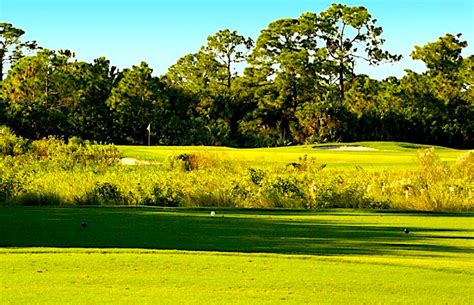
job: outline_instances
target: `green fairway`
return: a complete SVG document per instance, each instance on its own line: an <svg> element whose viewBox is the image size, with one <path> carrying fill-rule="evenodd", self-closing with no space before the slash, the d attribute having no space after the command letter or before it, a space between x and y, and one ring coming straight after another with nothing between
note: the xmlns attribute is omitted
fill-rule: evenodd
<svg viewBox="0 0 474 305"><path fill-rule="evenodd" d="M417 165L417 150L431 146L397 142L358 142L342 144L340 143L320 145L308 145L273 148L240 149L224 147L200 146L118 146L125 157L151 161L164 161L168 155L187 153L205 153L224 160L246 163L250 165L261 165L266 166L283 165L297 160L304 155L315 158L317 163L327 164L329 168L353 168L357 166L369 169L398 168L410 168ZM466 151L440 147L435 147L437 155L445 162L453 162ZM343 150L329 149L327 148L345 147L368 148L367 150Z"/></svg>
<svg viewBox="0 0 474 305"><path fill-rule="evenodd" d="M328 210L317 212L293 211L220 209L212 216L204 209L103 208L1 208L0 214L0 303L56 303L60 302L83 303L109 302L120 303L272 303L282 302L295 304L314 303L378 303L468 304L473 302L474 230L473 213L409 213L339 210ZM409 235L402 232L405 227L410 229ZM88 223L84 229L80 224L84 221Z"/></svg>

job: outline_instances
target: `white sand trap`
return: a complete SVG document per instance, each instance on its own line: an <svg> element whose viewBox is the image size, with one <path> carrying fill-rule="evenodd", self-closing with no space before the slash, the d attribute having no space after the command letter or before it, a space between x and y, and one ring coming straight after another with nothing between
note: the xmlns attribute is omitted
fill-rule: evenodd
<svg viewBox="0 0 474 305"><path fill-rule="evenodd" d="M144 161L133 158L122 158L121 161L121 165L147 165L152 163L148 161Z"/></svg>
<svg viewBox="0 0 474 305"><path fill-rule="evenodd" d="M347 151L377 151L378 149L361 146L347 146L329 145L327 146L316 146L312 147L315 149L322 150L328 150Z"/></svg>
<svg viewBox="0 0 474 305"><path fill-rule="evenodd" d="M138 164L138 160L133 158L122 158L121 160L121 164L124 165L134 165Z"/></svg>

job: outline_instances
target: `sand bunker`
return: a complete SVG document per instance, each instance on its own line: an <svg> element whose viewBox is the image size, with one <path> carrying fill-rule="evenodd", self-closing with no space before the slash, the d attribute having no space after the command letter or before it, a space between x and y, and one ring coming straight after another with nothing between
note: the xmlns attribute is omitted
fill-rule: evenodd
<svg viewBox="0 0 474 305"><path fill-rule="evenodd" d="M152 163L152 162L140 160L133 158L122 158L121 161L121 165L147 165Z"/></svg>
<svg viewBox="0 0 474 305"><path fill-rule="evenodd" d="M326 146L316 146L312 147L315 149L322 150L328 150L347 151L377 151L377 149L373 148L366 147L360 146L343 146L333 145L330 145Z"/></svg>

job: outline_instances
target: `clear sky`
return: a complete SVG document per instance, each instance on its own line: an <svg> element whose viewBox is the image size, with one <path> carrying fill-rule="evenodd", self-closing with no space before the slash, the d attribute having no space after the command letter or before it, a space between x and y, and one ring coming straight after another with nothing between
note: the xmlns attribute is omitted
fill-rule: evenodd
<svg viewBox="0 0 474 305"><path fill-rule="evenodd" d="M75 52L78 59L90 61L100 56L104 56L111 60L113 65L123 69L146 60L155 71L155 75L160 75L180 57L198 50L206 41L207 36L225 28L236 30L242 34L256 39L260 31L273 21L285 17L298 17L301 13L309 11L322 12L334 2L365 6L384 29L385 49L404 56L403 60L395 65L388 64L373 68L362 66L357 71L361 73L366 73L378 79L391 75L399 77L403 75L405 67L422 72L423 65L410 60L409 55L415 45L423 45L447 33L463 33L463 39L468 41L469 47L465 50L464 56L474 54L474 0L365 0L337 1L315 0L139 0L0 0L0 21L12 23L27 32L25 38L29 40L37 40L42 47L53 49L69 49Z"/></svg>

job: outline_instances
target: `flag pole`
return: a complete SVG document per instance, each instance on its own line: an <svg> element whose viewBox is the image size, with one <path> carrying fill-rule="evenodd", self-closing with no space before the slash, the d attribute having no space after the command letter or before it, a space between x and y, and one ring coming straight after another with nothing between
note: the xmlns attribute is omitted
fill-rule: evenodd
<svg viewBox="0 0 474 305"><path fill-rule="evenodd" d="M150 139L151 129L151 125L150 122L147 128L148 132L148 146L150 146Z"/></svg>

